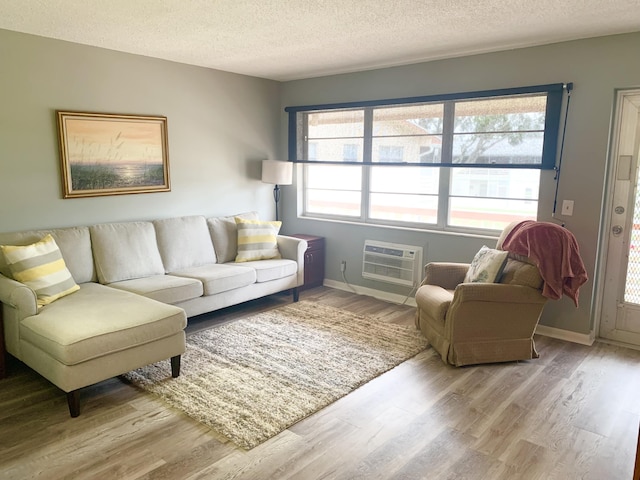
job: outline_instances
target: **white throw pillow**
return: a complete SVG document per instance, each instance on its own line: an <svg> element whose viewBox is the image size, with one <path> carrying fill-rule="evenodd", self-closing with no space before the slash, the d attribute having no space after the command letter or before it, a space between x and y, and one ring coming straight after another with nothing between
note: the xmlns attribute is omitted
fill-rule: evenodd
<svg viewBox="0 0 640 480"><path fill-rule="evenodd" d="M474 257L464 279L464 283L474 282L477 283L494 283L498 281L501 275L507 260L508 252L489 248L488 246L483 246Z"/></svg>

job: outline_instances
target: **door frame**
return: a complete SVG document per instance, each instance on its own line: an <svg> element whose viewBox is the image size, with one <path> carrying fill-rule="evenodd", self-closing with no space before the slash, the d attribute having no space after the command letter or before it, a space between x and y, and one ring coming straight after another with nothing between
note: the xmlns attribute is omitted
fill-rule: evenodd
<svg viewBox="0 0 640 480"><path fill-rule="evenodd" d="M605 301L604 296L607 278L606 274L611 225L613 216L614 193L616 185L619 154L618 155L620 137L622 126L622 108L624 100L630 96L640 96L640 87L635 87L614 89L613 105L611 116L606 168L599 229L598 245L596 259L595 284L595 293L592 307L594 332L597 338L607 342L623 344L622 342L601 336L602 323ZM629 219L633 223L632 212L628 212L632 217L627 216L627 222L624 227L626 235ZM635 348L640 348L629 344L624 344ZM622 275L623 271L617 274Z"/></svg>

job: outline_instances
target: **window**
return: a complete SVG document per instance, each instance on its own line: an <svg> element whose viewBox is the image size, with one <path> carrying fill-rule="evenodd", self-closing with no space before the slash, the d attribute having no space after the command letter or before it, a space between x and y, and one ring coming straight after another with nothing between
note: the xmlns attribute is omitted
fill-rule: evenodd
<svg viewBox="0 0 640 480"><path fill-rule="evenodd" d="M540 170L553 168L555 163L563 84L534 87L349 104L289 107L290 159L304 164L303 187L303 215L373 223L455 230L499 230L515 219L537 219Z"/></svg>

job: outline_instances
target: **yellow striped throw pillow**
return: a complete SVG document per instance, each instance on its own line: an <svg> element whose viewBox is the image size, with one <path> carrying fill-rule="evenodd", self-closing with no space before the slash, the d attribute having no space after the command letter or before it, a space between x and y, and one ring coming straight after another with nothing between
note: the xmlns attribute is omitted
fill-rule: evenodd
<svg viewBox="0 0 640 480"><path fill-rule="evenodd" d="M60 298L76 291L80 288L75 282L65 263L60 251L53 237L49 233L42 240L31 245L23 246L14 246L4 245L0 246L12 275L13 279L30 287L36 292L38 306L44 306Z"/></svg>
<svg viewBox="0 0 640 480"><path fill-rule="evenodd" d="M241 262L277 258L281 258L277 245L277 236L281 227L282 222L278 221L270 221L250 220L237 217L235 219L237 227L238 246L238 250L235 262Z"/></svg>

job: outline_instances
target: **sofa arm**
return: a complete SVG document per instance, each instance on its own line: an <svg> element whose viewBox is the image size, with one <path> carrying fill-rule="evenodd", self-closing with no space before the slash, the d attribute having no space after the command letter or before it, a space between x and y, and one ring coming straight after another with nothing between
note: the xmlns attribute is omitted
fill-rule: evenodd
<svg viewBox="0 0 640 480"><path fill-rule="evenodd" d="M298 264L297 277L297 285L300 286L304 284L304 258L308 245L306 240L298 238L281 235L277 235L278 248L282 257L283 258L293 260Z"/></svg>
<svg viewBox="0 0 640 480"><path fill-rule="evenodd" d="M448 290L454 290L456 286L462 283L469 268L469 263L431 262L425 266L425 276L422 285L436 285Z"/></svg>
<svg viewBox="0 0 640 480"><path fill-rule="evenodd" d="M36 294L32 289L21 283L0 274L0 307L3 313L0 317L3 322L6 351L20 359L19 330L20 323L24 318L38 314Z"/></svg>
<svg viewBox="0 0 640 480"><path fill-rule="evenodd" d="M16 309L20 314L20 319L37 314L37 298L35 293L32 289L25 285L12 279L6 277L0 273L0 301L7 306Z"/></svg>

